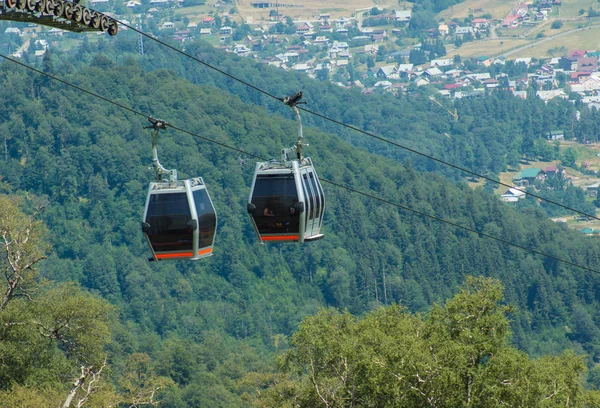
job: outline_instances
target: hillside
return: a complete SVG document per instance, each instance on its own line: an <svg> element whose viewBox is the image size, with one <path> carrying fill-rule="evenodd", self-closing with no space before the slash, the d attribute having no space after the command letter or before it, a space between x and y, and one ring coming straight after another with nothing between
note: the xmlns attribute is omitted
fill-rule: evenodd
<svg viewBox="0 0 600 408"><path fill-rule="evenodd" d="M568 347L588 353L590 366L598 359L599 276L468 233L326 185L325 239L306 245L258 246L244 209L253 170L252 159L241 165L237 153L172 130L161 135L161 163L178 169L181 177L204 176L219 216L215 256L202 262L150 263L139 225L148 181L152 179L150 137L145 120L5 62L0 65L0 96L5 102L0 109L0 127L7 147L0 161L3 193L46 195L50 203L43 217L49 228L53 251L43 266L43 276L57 281L74 281L117 306L120 321L111 346L111 363L119 373L128 354L148 353L159 373L179 385L166 398L172 406L244 406L237 383L245 372L259 370L295 331L301 319L327 305L361 314L384 304L401 303L413 311L426 311L432 303L451 297L467 274L497 277L505 284L507 302L516 306L512 324L515 345L531 354L553 353ZM407 156L339 132L361 148L351 146L339 136L314 128L319 122L307 116L305 135L320 176L480 231L594 268L600 259L600 244L551 222L536 208L517 213L481 189L475 191L435 174L422 174L414 169L436 170L423 159L400 164ZM103 55L80 49L85 64L74 65L47 59L45 68L72 82L195 133L267 158L276 155L281 147L291 145L296 127L289 111L267 102L272 112L239 99L263 101L232 81L207 77L204 70L151 53L143 66L131 58L116 63ZM398 139L416 145L427 135L431 151L446 152L445 136L431 129L451 129L457 140L478 140L474 115L455 124L426 116L428 104L416 99L394 99L383 96L368 100L352 91L340 90L288 74L255 75L260 68L230 60L201 46L195 50L224 69L243 73L261 86L284 93L303 88L311 108L337 110L341 118L373 112L390 121L380 121L366 115L355 123L396 134ZM486 107L490 120L497 107L508 113L517 101L500 99L461 106L466 112ZM234 92L234 96L210 85L194 85L158 65L169 65L199 82L208 81ZM352 115L342 102L356 106ZM552 118L552 107L543 113Z"/></svg>

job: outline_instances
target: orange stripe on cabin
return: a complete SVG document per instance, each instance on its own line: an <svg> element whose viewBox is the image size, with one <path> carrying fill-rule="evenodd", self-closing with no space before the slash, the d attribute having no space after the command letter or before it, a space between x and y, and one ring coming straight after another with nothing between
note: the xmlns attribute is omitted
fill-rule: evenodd
<svg viewBox="0 0 600 408"><path fill-rule="evenodd" d="M212 248L207 248L205 249L199 250L198 253L199 256L202 255L209 253L213 252L212 251Z"/></svg>
<svg viewBox="0 0 600 408"><path fill-rule="evenodd" d="M298 240L300 236L296 235L291 235L287 236L267 236L261 237L262 242L263 241L289 241Z"/></svg>
<svg viewBox="0 0 600 408"><path fill-rule="evenodd" d="M181 253L176 253L160 254L156 254L156 258L159 259L164 259L182 257L191 257L193 254L193 252L183 252Z"/></svg>

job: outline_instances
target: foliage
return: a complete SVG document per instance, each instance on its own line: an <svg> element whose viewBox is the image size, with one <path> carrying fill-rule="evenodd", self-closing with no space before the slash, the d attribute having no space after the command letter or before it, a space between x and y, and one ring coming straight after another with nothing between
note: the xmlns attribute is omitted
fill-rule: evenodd
<svg viewBox="0 0 600 408"><path fill-rule="evenodd" d="M254 167L251 159L173 129L161 133L159 154L164 165L177 168L181 177L204 176L220 220L214 257L201 262L147 263L149 254L139 228L148 180L152 179L150 141L147 120L5 63L0 65L0 128L7 137L7 155L0 158L3 189L49 197L44 215L53 249L39 274L60 282L76 282L97 297L102 296L117 309L121 323L112 325L112 340L106 347L110 370L104 370L115 395L136 396L127 387L173 383L177 386L160 388L159 395L167 406L247 406L240 381L248 371L263 373L270 358L296 330L299 322L322 306L332 306L359 316L379 306L402 302L411 312L426 311L432 303L449 298L467 274L493 276L505 282L507 299L521 311L511 326L516 347L535 355L558 352L569 347L589 353L588 363L598 360L598 334L589 328L583 309L598 324L598 276L488 240L326 185L325 239L302 246L258 246L244 209ZM421 94L364 96L356 89L347 90L215 51L204 43L186 42L186 51L277 96L303 90L310 109L451 162L492 175L518 164L524 152L534 158L540 141L550 130L563 129L567 138L592 138L599 126L594 112L565 102L522 101L507 93L457 102L458 121ZM173 58L149 42L145 56L137 56L137 39L124 36L110 43L99 41L100 55L84 47L73 51L74 58L50 54L44 64L62 78L209 139L267 158L293 143L297 125L287 107L196 64ZM536 200L519 213L480 189L474 191L462 184L463 175L430 161L303 113L305 136L320 176L512 242L594 268L600 258L600 247L593 241L547 220ZM132 382L131 367L141 374L160 377L150 381ZM581 110L581 121L572 121L575 110ZM63 384L80 375L77 368ZM578 327L571 336L564 327Z"/></svg>
<svg viewBox="0 0 600 408"><path fill-rule="evenodd" d="M398 305L380 308L358 319L348 314L329 309L305 319L291 341L291 349L283 355L283 374L274 381L263 382L267 388L255 395L255 407L351 407L355 406L398 407L433 406L461 407L499 405L529 407L586 406L580 376L585 369L582 358L568 352L558 356L532 359L510 345L507 314L509 308L502 305L502 285L495 279L468 277L464 289L442 307L436 306L426 315L412 315Z"/></svg>

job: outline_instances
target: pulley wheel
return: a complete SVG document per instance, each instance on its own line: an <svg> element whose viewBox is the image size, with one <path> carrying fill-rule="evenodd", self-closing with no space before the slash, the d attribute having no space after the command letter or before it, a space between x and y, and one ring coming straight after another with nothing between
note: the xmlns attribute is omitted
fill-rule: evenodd
<svg viewBox="0 0 600 408"><path fill-rule="evenodd" d="M95 29L99 29L101 24L100 25L101 16L97 11L93 10L91 13L91 20L89 24L87 25L91 28Z"/></svg>
<svg viewBox="0 0 600 408"><path fill-rule="evenodd" d="M7 8L11 9L16 7L17 5L17 0L6 0L5 2L6 8Z"/></svg>
<svg viewBox="0 0 600 408"><path fill-rule="evenodd" d="M100 19L100 30L103 32L107 31L109 23L109 19L108 16L104 15L102 15Z"/></svg>
<svg viewBox="0 0 600 408"><path fill-rule="evenodd" d="M82 17L81 21L84 25L89 26L92 19L91 13L89 9L84 7L83 6L82 13Z"/></svg>
<svg viewBox="0 0 600 408"><path fill-rule="evenodd" d="M35 6L35 11L41 13L43 13L46 8L46 0L38 0Z"/></svg>
<svg viewBox="0 0 600 408"><path fill-rule="evenodd" d="M35 11L36 7L36 0L26 0L26 8L27 10L32 12Z"/></svg>
<svg viewBox="0 0 600 408"><path fill-rule="evenodd" d="M63 5L63 13L62 17L63 17L68 20L71 20L73 17L73 5L71 2L67 2L65 1Z"/></svg>
<svg viewBox="0 0 600 408"><path fill-rule="evenodd" d="M72 20L75 22L79 23L82 21L83 11L81 6L77 4L76 3L73 7L73 11Z"/></svg>
<svg viewBox="0 0 600 408"><path fill-rule="evenodd" d="M109 23L108 30L108 34L111 36L115 36L118 32L118 25L117 21L111 19L111 20Z"/></svg>
<svg viewBox="0 0 600 408"><path fill-rule="evenodd" d="M54 1L55 0L46 0L45 6L46 5L45 9L43 12L46 14L53 14L54 6L55 6Z"/></svg>
<svg viewBox="0 0 600 408"><path fill-rule="evenodd" d="M54 16L59 17L60 17L63 15L64 11L64 7L65 3L61 0L56 0L55 3L53 11Z"/></svg>

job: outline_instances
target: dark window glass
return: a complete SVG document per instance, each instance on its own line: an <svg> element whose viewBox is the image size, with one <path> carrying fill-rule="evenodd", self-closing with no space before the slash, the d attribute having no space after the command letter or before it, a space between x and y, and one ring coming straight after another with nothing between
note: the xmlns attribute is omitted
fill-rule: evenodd
<svg viewBox="0 0 600 408"><path fill-rule="evenodd" d="M186 193L182 192L180 193L151 194L145 222L149 224L151 228L148 232L148 236L155 252L174 251L191 251L193 248L193 228L188 224L192 219L187 198Z"/></svg>
<svg viewBox="0 0 600 408"><path fill-rule="evenodd" d="M211 246L213 244L216 225L216 215L213 207L211 203L206 189L199 189L192 192L196 208L199 227L199 249Z"/></svg>
<svg viewBox="0 0 600 408"><path fill-rule="evenodd" d="M314 218L319 218L321 213L321 201L319 191L317 187L317 184L314 177L314 174L311 172L310 171L309 176L313 190L314 192L316 205Z"/></svg>
<svg viewBox="0 0 600 408"><path fill-rule="evenodd" d="M291 173L282 175L258 175L255 184L251 202L257 208L252 215L259 231L262 234L291 233L299 233L299 214L293 209L293 205L299 201L293 174Z"/></svg>

